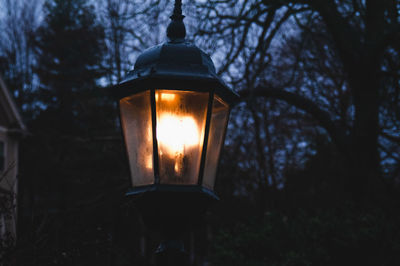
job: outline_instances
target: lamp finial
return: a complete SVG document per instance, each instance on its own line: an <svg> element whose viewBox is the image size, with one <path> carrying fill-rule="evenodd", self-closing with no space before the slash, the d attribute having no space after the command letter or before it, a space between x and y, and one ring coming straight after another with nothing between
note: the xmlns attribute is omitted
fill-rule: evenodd
<svg viewBox="0 0 400 266"><path fill-rule="evenodd" d="M175 0L175 3L173 13L170 18L171 18L171 21L167 29L167 36L170 40L171 41L182 41L185 39L186 33L185 24L184 26L183 20L185 16L182 15L182 0Z"/></svg>

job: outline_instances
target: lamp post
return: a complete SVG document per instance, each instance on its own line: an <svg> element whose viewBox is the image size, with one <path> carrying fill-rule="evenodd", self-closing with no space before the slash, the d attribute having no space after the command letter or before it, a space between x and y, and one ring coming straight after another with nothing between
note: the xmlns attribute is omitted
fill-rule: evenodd
<svg viewBox="0 0 400 266"><path fill-rule="evenodd" d="M159 254L172 254L171 249L180 252L184 247L179 239L180 235L199 222L208 205L218 199L214 191L214 185L220 153L223 145L231 104L239 97L216 74L214 65L210 57L194 45L184 40L186 34L180 1L176 0L171 22L167 30L168 41L144 51L138 58L133 69L121 83L112 88L119 102L120 116L130 167L132 187L127 196L134 197L147 227L162 234L166 241L159 246Z"/></svg>

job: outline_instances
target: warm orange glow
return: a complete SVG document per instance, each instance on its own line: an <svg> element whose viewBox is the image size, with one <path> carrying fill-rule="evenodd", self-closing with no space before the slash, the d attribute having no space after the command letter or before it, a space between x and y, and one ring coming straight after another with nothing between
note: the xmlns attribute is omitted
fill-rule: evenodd
<svg viewBox="0 0 400 266"><path fill-rule="evenodd" d="M166 101L174 101L176 97L176 95L172 93L156 93L155 98L157 102L159 99L159 94L161 94L161 100Z"/></svg>
<svg viewBox="0 0 400 266"><path fill-rule="evenodd" d="M152 132L152 128L151 130L152 124L150 120L147 127L147 135L146 133L147 137L147 141L150 141L148 142L152 141L153 137Z"/></svg>
<svg viewBox="0 0 400 266"><path fill-rule="evenodd" d="M186 92L164 90L156 92L155 96L157 112L156 131L160 164L164 175L166 174L170 178L182 177L185 173L187 174L192 163L193 157L198 154L202 142L203 136L202 126L203 120L197 118L197 113L191 114L193 107L186 102L190 99L191 94ZM196 106L195 100L193 105Z"/></svg>
<svg viewBox="0 0 400 266"><path fill-rule="evenodd" d="M148 169L152 169L153 167L153 156L149 155L151 156L149 156L146 158L146 162L145 165L146 163L146 168Z"/></svg>
<svg viewBox="0 0 400 266"><path fill-rule="evenodd" d="M172 101L175 99L175 94L169 93L162 93L161 96L161 100Z"/></svg>
<svg viewBox="0 0 400 266"><path fill-rule="evenodd" d="M198 145L200 140L198 127L194 118L190 116L184 116L182 117L166 113L161 115L157 125L157 139L160 145L164 147L171 156L174 157L179 154L181 154L188 148Z"/></svg>
<svg viewBox="0 0 400 266"><path fill-rule="evenodd" d="M153 155L151 154L147 156L145 160L145 167L148 169L153 169ZM151 142L153 137L152 134L151 125L151 121L149 121L147 129L147 141L150 142Z"/></svg>

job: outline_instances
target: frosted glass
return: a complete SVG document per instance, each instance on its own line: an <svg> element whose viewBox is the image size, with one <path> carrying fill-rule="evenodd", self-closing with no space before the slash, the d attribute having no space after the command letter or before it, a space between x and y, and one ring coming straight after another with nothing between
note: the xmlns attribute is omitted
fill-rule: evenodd
<svg viewBox="0 0 400 266"><path fill-rule="evenodd" d="M226 127L228 120L229 110L229 106L218 97L215 95L213 103L208 142L207 148L205 168L204 170L203 185L204 186L210 189L213 189L218 165L218 161L220 154L221 149L223 144Z"/></svg>
<svg viewBox="0 0 400 266"><path fill-rule="evenodd" d="M121 120L127 149L130 168L133 187L138 186L153 184L154 182L153 158L152 125L151 114L150 95L150 91L146 91L121 99L120 102Z"/></svg>
<svg viewBox="0 0 400 266"><path fill-rule="evenodd" d="M160 184L197 184L204 137L205 124L209 94L202 92L181 91L173 90L156 90L156 104L157 120L156 134L158 143L160 178Z"/></svg>

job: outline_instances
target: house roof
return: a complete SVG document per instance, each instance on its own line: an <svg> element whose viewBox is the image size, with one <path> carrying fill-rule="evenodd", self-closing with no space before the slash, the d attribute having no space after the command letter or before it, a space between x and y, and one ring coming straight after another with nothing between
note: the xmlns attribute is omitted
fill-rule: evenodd
<svg viewBox="0 0 400 266"><path fill-rule="evenodd" d="M9 133L26 133L27 129L25 125L22 120L22 118L14 101L11 94L7 88L1 76L0 77L0 127L5 127Z"/></svg>

